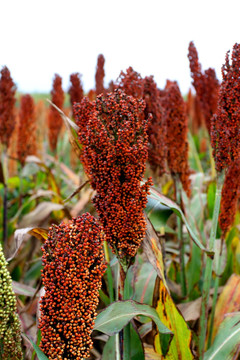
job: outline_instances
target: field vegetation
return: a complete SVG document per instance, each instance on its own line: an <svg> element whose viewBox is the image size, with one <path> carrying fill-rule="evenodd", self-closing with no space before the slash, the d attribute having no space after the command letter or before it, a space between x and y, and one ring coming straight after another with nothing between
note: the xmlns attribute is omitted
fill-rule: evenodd
<svg viewBox="0 0 240 360"><path fill-rule="evenodd" d="M180 359L223 360L240 358L240 207L240 44L234 44L231 54L227 53L222 70L222 81L217 79L214 69L202 70L195 45L191 41L188 51L192 87L186 97L181 94L177 82L168 80L164 89L159 89L152 75L143 78L131 66L107 86L104 82L104 56L98 55L95 88L86 93L83 86L83 77L78 73L72 74L66 92L63 88L60 74L54 74L52 89L49 94L18 94L8 67L3 67L0 74L0 146L1 152L0 175L0 360L85 360L135 360Z"/></svg>

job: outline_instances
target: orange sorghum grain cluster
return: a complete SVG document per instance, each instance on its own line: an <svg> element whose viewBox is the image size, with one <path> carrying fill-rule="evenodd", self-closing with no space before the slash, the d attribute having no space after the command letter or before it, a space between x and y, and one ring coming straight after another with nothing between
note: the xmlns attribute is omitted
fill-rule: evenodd
<svg viewBox="0 0 240 360"><path fill-rule="evenodd" d="M148 153L148 158L150 165L153 170L158 172L159 176L166 172L166 161L167 153L166 138L166 134L167 130L166 123L164 116L164 110L161 104L161 98L160 98L157 86L152 76L144 78L144 89L143 98L146 104L145 113L146 118L150 112L152 114L151 118L149 122L148 133L149 138Z"/></svg>
<svg viewBox="0 0 240 360"><path fill-rule="evenodd" d="M189 51L188 55L190 64L191 75L193 79L193 85L195 89L200 102L200 104L204 117L206 126L210 135L211 129L211 119L213 115L217 109L217 104L219 92L219 82L216 76L215 70L211 68L207 69L203 74L198 58L198 54L195 46L193 42L190 42L189 47Z"/></svg>
<svg viewBox="0 0 240 360"><path fill-rule="evenodd" d="M102 229L98 224L95 218L87 212L80 217L72 219L68 224L62 223L59 226L53 225L48 234L48 238L42 248L43 252L43 268L42 275L45 293L41 300L41 313L39 326L41 330L42 337L40 347L50 360L62 359L63 360L82 360L88 357L92 346L91 334L93 330L96 314L96 310L99 300L99 290L101 287L101 280L106 267L104 260L103 248L102 245L104 237Z"/></svg>
<svg viewBox="0 0 240 360"><path fill-rule="evenodd" d="M127 95L132 96L137 99L141 99L143 98L144 84L143 80L141 76L138 72L134 71L132 67L130 67L126 70L126 74L122 71L118 79L118 87L124 91Z"/></svg>
<svg viewBox="0 0 240 360"><path fill-rule="evenodd" d="M5 66L1 71L0 86L0 141L8 147L11 136L15 126L15 122L14 107L16 99L15 100L16 87L10 75L9 69Z"/></svg>
<svg viewBox="0 0 240 360"><path fill-rule="evenodd" d="M48 125L49 131L48 135L49 139L49 143L52 151L56 149L58 137L61 129L62 123L62 119L60 115L56 109L54 107L50 106L48 117ZM56 73L53 82L53 87L51 93L51 100L57 107L61 109L63 108L64 100L64 92L62 88L62 78L57 74Z"/></svg>
<svg viewBox="0 0 240 360"><path fill-rule="evenodd" d="M232 162L239 158L240 153L239 149L240 141L240 130L239 132L240 124L240 44L235 44L232 53L232 63L229 62L229 51L226 55L226 61L222 68L222 75L223 79L221 84L217 111L212 119L211 138L211 142L213 149L213 153L215 161L216 170L219 172L228 167Z"/></svg>
<svg viewBox="0 0 240 360"><path fill-rule="evenodd" d="M21 97L20 104L19 118L18 135L17 150L18 158L23 166L25 160L28 155L36 155L37 146L36 145L36 119L34 105L34 99L28 94Z"/></svg>
<svg viewBox="0 0 240 360"><path fill-rule="evenodd" d="M224 238L234 221L237 209L237 206L240 195L240 161L238 158L237 161L233 162L227 171L222 191L221 204L219 221L220 227L222 231L222 238Z"/></svg>
<svg viewBox="0 0 240 360"><path fill-rule="evenodd" d="M167 157L169 169L172 175L174 176L178 175L182 183L184 189L189 197L191 193L190 184L191 186L189 175L190 175L190 171L188 163L188 146L187 135L188 127L186 109L186 105L183 99L177 83L178 82L167 81L167 84L165 88L165 95L162 99L162 103L165 109L165 116L167 127L167 142L168 152Z"/></svg>
<svg viewBox="0 0 240 360"><path fill-rule="evenodd" d="M71 85L68 92L70 96L70 100L73 110L73 106L75 102L77 102L75 103L81 102L82 98L83 100L84 94L83 88L81 80L81 75L78 73L74 73L70 75L70 79Z"/></svg>
<svg viewBox="0 0 240 360"><path fill-rule="evenodd" d="M113 250L121 258L134 256L145 234L146 224L143 212L147 202L147 195L151 182L150 178L142 187L140 183L143 178L145 169L148 151L147 146L148 139L147 132L148 121L143 118L144 102L127 95L118 88L112 93L107 94L106 99L99 95L95 102L90 103L88 99L84 98L81 104L74 105L77 122L80 128L79 135L80 142L84 146L81 159L92 186L98 192L93 201L97 210L107 238Z"/></svg>
<svg viewBox="0 0 240 360"><path fill-rule="evenodd" d="M97 67L95 77L96 95L103 94L105 93L104 84L104 75L105 77L104 67L105 59L103 55L101 53L98 57L97 63Z"/></svg>

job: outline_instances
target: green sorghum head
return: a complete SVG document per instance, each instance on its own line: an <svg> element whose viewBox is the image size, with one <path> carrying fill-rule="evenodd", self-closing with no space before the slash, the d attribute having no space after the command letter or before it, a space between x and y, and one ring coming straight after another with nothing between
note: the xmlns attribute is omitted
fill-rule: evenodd
<svg viewBox="0 0 240 360"><path fill-rule="evenodd" d="M12 280L7 268L7 263L5 259L1 244L0 247L0 359L13 360L20 360L23 358L21 346L21 336L20 323L18 317L16 313L16 298L12 288Z"/></svg>

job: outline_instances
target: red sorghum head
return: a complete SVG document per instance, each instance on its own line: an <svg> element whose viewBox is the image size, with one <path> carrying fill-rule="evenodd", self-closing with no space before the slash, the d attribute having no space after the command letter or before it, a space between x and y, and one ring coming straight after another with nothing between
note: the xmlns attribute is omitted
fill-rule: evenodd
<svg viewBox="0 0 240 360"><path fill-rule="evenodd" d="M143 119L144 102L127 95L119 89L106 95L106 99L99 95L95 102L90 103L88 99L84 98L81 104L74 105L75 115L80 128L79 137L83 150L81 159L92 186L98 192L93 201L95 205L105 232L107 240L110 244L114 252L118 254L120 258L134 256L145 234L146 225L143 212L147 202L147 195L151 180L141 186L141 180L143 179L148 151L147 120Z"/></svg>
<svg viewBox="0 0 240 360"><path fill-rule="evenodd" d="M74 73L70 75L70 79L71 85L68 92L70 96L70 101L72 106L72 108L75 102L78 103L83 99L84 95L84 93L81 80L81 75L78 73Z"/></svg>
<svg viewBox="0 0 240 360"><path fill-rule="evenodd" d="M152 76L144 78L143 82L144 86L143 91L143 98L146 104L145 111L144 111L146 119L150 112L151 116L149 123L148 130L149 143L148 148L148 160L152 169L160 175L162 175L166 170L167 148L166 143L166 135L167 131L166 122L164 116L164 109L161 104L161 100L157 86Z"/></svg>
<svg viewBox="0 0 240 360"><path fill-rule="evenodd" d="M173 177L174 176L178 175L182 183L184 189L189 197L191 192L190 185L190 181L189 177L190 173L188 162L188 145L187 136L188 126L186 110L186 105L183 99L177 83L178 82L167 81L167 84L165 88L165 95L162 99L162 103L165 109L165 116L167 127L167 140L168 154L167 156L169 169Z"/></svg>
<svg viewBox="0 0 240 360"><path fill-rule="evenodd" d="M35 114L34 101L31 96L27 94L21 97L20 103L19 120L18 132L17 151L18 158L23 166L25 160L28 155L36 155L37 148L36 141L36 118Z"/></svg>
<svg viewBox="0 0 240 360"><path fill-rule="evenodd" d="M132 67L130 67L126 70L126 74L122 71L119 76L118 81L118 87L122 90L128 95L138 99L142 99L143 98L144 84L143 80L141 76L138 72L134 71Z"/></svg>
<svg viewBox="0 0 240 360"><path fill-rule="evenodd" d="M105 93L104 84L104 75L105 77L104 67L105 59L103 55L101 53L98 57L97 63L97 67L95 77L96 91L96 95L103 94Z"/></svg>
<svg viewBox="0 0 240 360"><path fill-rule="evenodd" d="M43 266L42 277L45 290L45 293L41 300L41 313L39 325L42 337L40 347L50 360L61 359L73 359L82 360L88 357L92 345L91 334L93 330L96 314L96 310L99 300L99 291L106 266L104 261L103 248L103 232L101 228L94 217L87 213L80 217L72 219L68 224L62 223L59 226L53 225L48 234L48 238L42 248L43 252Z"/></svg>
<svg viewBox="0 0 240 360"><path fill-rule="evenodd" d="M198 58L198 54L195 46L193 42L190 42L189 47L189 51L188 55L190 64L191 75L193 79L193 85L196 91L197 96L199 100L203 115L204 115L205 123L210 135L211 125L211 119L213 115L217 109L217 104L219 92L219 82L217 78L216 79L216 74L214 69L210 68L203 73Z"/></svg>
<svg viewBox="0 0 240 360"><path fill-rule="evenodd" d="M227 172L226 175L222 191L221 204L219 220L220 227L222 231L222 238L225 238L226 233L227 233L234 221L237 210L238 201L240 196L240 159L232 163Z"/></svg>
<svg viewBox="0 0 240 360"><path fill-rule="evenodd" d="M57 144L58 136L60 132L62 124L62 119L60 115L56 109L54 107L50 106L49 110L48 119L48 125L49 131L48 135L49 139L49 143L52 151L56 149ZM64 92L62 88L62 78L57 74L56 73L53 82L53 87L51 93L51 100L57 107L61 109L63 108L64 100Z"/></svg>
<svg viewBox="0 0 240 360"><path fill-rule="evenodd" d="M231 163L239 158L240 134L240 55L240 44L235 44L232 53L232 63L229 62L229 51L226 55L226 61L222 68L222 75L223 79L220 88L219 98L217 112L212 118L211 139L215 161L216 170L219 172L228 167Z"/></svg>
<svg viewBox="0 0 240 360"><path fill-rule="evenodd" d="M11 136L15 126L15 122L14 107L16 101L15 96L16 91L16 87L10 75L9 69L5 66L0 72L1 76L0 81L0 141L8 147Z"/></svg>

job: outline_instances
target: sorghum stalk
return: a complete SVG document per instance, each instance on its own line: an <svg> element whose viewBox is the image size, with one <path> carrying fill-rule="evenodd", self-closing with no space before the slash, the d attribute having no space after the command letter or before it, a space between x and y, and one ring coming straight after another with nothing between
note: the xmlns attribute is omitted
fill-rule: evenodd
<svg viewBox="0 0 240 360"><path fill-rule="evenodd" d="M6 359L17 360L21 360L23 357L21 346L21 332L19 320L18 316L16 312L16 298L14 293L12 289L12 282L11 277L7 269L7 261L6 261L2 250L2 246L0 244L0 359L2 360Z"/></svg>
<svg viewBox="0 0 240 360"><path fill-rule="evenodd" d="M213 330L214 319L216 304L217 300L218 292L220 277L221 265L222 261L222 257L223 239L221 241L221 248L219 256L219 259L216 272L216 276L214 284L214 292L212 306L209 324L209 332L208 336L207 349L211 346Z"/></svg>
<svg viewBox="0 0 240 360"><path fill-rule="evenodd" d="M185 257L184 259L185 253L185 249L183 237L182 220L178 215L177 219L177 223L178 239L179 243L180 259L180 275L181 287L182 295L184 298L187 294L186 276L185 269ZM180 181L177 176L176 178L175 176L175 182L176 196L177 204L181 206L181 185Z"/></svg>
<svg viewBox="0 0 240 360"><path fill-rule="evenodd" d="M203 359L205 342L207 327L207 317L208 313L207 310L209 298L210 288L212 277L212 267L213 259L208 255L206 259L206 264L204 276L202 295L201 313L200 320L200 330L199 347L200 359ZM218 175L217 180L217 186L216 191L214 208L212 224L210 237L208 249L210 251L214 251L214 245L216 237L217 228L221 197L222 188L224 180L224 171Z"/></svg>

